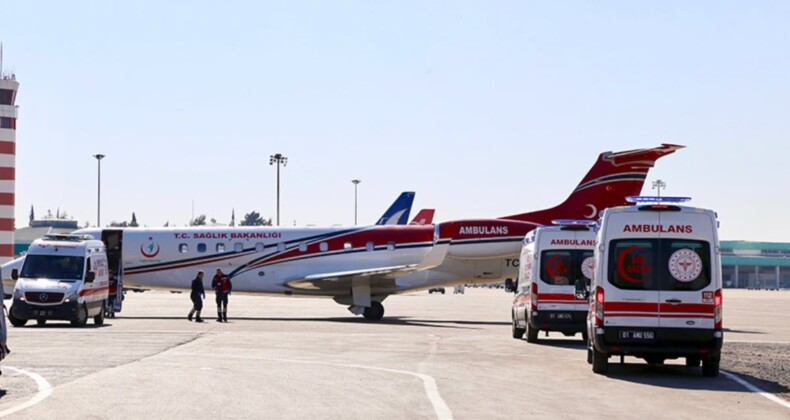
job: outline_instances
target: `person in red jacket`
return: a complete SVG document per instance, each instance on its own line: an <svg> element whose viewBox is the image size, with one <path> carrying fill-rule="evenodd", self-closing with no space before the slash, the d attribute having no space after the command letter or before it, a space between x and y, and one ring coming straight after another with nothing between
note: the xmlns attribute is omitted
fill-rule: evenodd
<svg viewBox="0 0 790 420"><path fill-rule="evenodd" d="M227 322L227 313L228 297L232 290L232 285L230 279L230 277L222 272L221 268L217 268L216 273L212 281L212 287L215 291L216 295L217 310L218 314L217 322Z"/></svg>

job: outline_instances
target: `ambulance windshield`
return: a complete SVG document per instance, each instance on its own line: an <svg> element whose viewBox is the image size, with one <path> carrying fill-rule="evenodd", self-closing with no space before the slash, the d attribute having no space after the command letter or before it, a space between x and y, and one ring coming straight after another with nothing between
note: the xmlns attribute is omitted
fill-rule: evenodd
<svg viewBox="0 0 790 420"><path fill-rule="evenodd" d="M621 289L635 290L694 291L700 290L710 285L710 244L704 241L680 239L624 239L612 241L609 247L608 264L608 278L610 283Z"/></svg>
<svg viewBox="0 0 790 420"><path fill-rule="evenodd" d="M26 255L20 276L26 278L41 278L65 280L82 280L84 272L84 258L77 256L45 255Z"/></svg>
<svg viewBox="0 0 790 420"><path fill-rule="evenodd" d="M589 283L592 271L592 262L593 250L554 249L552 250L544 250L541 254L541 268L540 277L543 282L553 285L565 285L574 286L576 281L580 279Z"/></svg>

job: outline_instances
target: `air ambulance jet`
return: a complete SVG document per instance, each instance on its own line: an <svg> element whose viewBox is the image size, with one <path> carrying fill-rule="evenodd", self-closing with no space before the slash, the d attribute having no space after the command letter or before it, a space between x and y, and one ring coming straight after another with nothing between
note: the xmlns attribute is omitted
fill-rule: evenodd
<svg viewBox="0 0 790 420"><path fill-rule="evenodd" d="M85 229L74 233L89 233L121 248L123 281L127 286L175 290L188 288L198 269L212 274L218 266L231 275L235 292L259 293L272 295L328 297L371 320L380 320L384 314L383 300L392 294L445 285L496 282L515 277L521 242L527 232L554 219L597 219L600 211L608 207L626 204L625 197L639 194L649 170L658 159L684 146L663 144L655 148L603 153L572 193L562 204L549 209L492 219L457 220L430 225L378 225L363 227L291 227L275 226L220 228L210 227L169 228ZM206 276L206 288L211 279Z"/></svg>

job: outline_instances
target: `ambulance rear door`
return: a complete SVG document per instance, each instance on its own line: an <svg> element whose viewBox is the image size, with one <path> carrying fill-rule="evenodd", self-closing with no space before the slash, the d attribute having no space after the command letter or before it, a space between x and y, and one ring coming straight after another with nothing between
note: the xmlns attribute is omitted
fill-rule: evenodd
<svg viewBox="0 0 790 420"><path fill-rule="evenodd" d="M717 273L714 262L715 239L715 220L710 212L690 210L682 211L663 211L658 213L662 229L659 246L659 268L662 273L660 287L660 311L659 326L663 328L695 328L714 329L714 302L717 284L712 280Z"/></svg>

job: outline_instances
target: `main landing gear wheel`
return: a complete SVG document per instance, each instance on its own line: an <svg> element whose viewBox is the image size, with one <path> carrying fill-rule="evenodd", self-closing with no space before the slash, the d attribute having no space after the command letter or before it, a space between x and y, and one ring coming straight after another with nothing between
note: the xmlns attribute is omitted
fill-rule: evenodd
<svg viewBox="0 0 790 420"><path fill-rule="evenodd" d="M376 321L382 319L384 314L384 310L383 305L379 302L371 302L371 306L365 308L363 314L364 318L368 320L372 320Z"/></svg>

